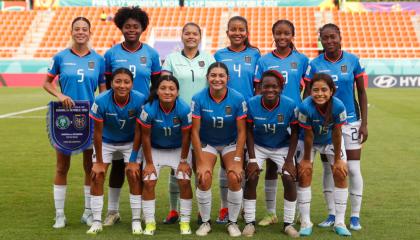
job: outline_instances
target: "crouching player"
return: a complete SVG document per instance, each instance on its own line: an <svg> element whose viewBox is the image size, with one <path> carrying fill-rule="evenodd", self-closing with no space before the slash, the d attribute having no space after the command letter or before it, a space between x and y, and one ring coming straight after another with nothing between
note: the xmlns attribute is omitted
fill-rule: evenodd
<svg viewBox="0 0 420 240"><path fill-rule="evenodd" d="M103 93L97 97L91 109L90 116L94 121L94 147L91 190L91 205L93 217L93 224L86 234L95 234L102 231L102 226L101 217L103 205L103 187L107 170L115 155L122 155L127 164L126 168L127 176L130 188L130 203L132 210L132 234L141 234L142 230L140 221L141 199L140 162L137 158L137 151L132 151L135 132L140 135L140 128L136 128L136 118L139 114L145 101L144 95L136 91L132 90L133 84L133 75L128 69L122 68L118 68L112 75L111 89Z"/></svg>
<svg viewBox="0 0 420 240"><path fill-rule="evenodd" d="M143 175L143 211L146 224L144 234L153 236L156 229L155 214L155 188L161 167L168 166L172 168L176 174L180 190L180 234L191 234L190 221L190 217L192 209L192 191L190 182L191 174L191 156L189 156L190 146L191 114L189 105L178 97L179 83L175 76L167 75L161 77L156 84L156 90L151 93L149 99L137 121L141 124L142 144L144 156ZM140 137L136 135L135 138Z"/></svg>
<svg viewBox="0 0 420 240"><path fill-rule="evenodd" d="M342 136L341 126L346 122L346 113L344 105L339 99L333 96L335 90L335 86L331 77L327 74L320 73L315 75L309 84L310 96L304 100L299 108L299 120L300 126L304 128L304 136L303 159L298 159L299 185L297 192L298 198L299 210L301 214L301 223L300 236L311 236L313 225L310 220L311 185L313 165L313 159L317 151L326 155L332 169L335 188L334 195L336 219L334 227L334 231L341 236L351 236L344 223L344 219L348 195L347 176L347 165L346 158Z"/></svg>

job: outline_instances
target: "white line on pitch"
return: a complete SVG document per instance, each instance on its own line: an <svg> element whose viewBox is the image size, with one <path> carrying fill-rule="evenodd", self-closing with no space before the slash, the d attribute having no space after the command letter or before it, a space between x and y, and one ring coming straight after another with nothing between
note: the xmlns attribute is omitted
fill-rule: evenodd
<svg viewBox="0 0 420 240"><path fill-rule="evenodd" d="M31 112L40 110L47 109L47 106L41 106L43 107L39 107L25 110L17 112L14 112L6 114L0 115L0 119L3 118L5 118L17 115Z"/></svg>
<svg viewBox="0 0 420 240"><path fill-rule="evenodd" d="M44 119L47 117L45 116L10 116L8 117L3 118L5 119Z"/></svg>

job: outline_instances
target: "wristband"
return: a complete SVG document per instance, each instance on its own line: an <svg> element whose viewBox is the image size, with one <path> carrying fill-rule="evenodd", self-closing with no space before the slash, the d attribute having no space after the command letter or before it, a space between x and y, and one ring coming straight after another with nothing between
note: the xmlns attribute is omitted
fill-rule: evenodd
<svg viewBox="0 0 420 240"><path fill-rule="evenodd" d="M236 158L235 156L233 160L236 161L241 161L241 157L236 156Z"/></svg>
<svg viewBox="0 0 420 240"><path fill-rule="evenodd" d="M132 151L130 156L129 161L131 163L135 163L138 155L138 151Z"/></svg>
<svg viewBox="0 0 420 240"><path fill-rule="evenodd" d="M255 158L250 158L249 161L249 163L256 163L257 161L257 159Z"/></svg>

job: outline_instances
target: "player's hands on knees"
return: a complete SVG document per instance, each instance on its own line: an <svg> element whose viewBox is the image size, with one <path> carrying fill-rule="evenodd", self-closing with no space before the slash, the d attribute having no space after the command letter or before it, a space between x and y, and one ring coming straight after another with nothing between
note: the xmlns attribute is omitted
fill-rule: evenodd
<svg viewBox="0 0 420 240"><path fill-rule="evenodd" d="M249 162L246 167L246 175L247 179L252 179L259 176L260 172L260 170L258 164L255 162Z"/></svg>
<svg viewBox="0 0 420 240"><path fill-rule="evenodd" d="M359 129L359 140L361 144L363 143L367 140L368 136L368 131L367 126L363 126L363 124Z"/></svg>
<svg viewBox="0 0 420 240"><path fill-rule="evenodd" d="M93 163L93 165L91 173L92 178L93 178L98 175L106 173L105 172L105 164L103 163Z"/></svg>
<svg viewBox="0 0 420 240"><path fill-rule="evenodd" d="M75 106L75 104L73 100L68 96L61 94L58 96L58 100L62 103L64 108L69 109L70 109Z"/></svg>
<svg viewBox="0 0 420 240"><path fill-rule="evenodd" d="M179 174L182 174L182 179L190 179L191 177L192 171L188 163L186 162L180 162L177 169L176 174L176 176L179 176Z"/></svg>
<svg viewBox="0 0 420 240"><path fill-rule="evenodd" d="M144 169L143 170L143 179L148 180L154 180L152 176L157 176L156 170L154 165L152 164L147 164L146 162L146 165Z"/></svg>
<svg viewBox="0 0 420 240"><path fill-rule="evenodd" d="M127 175L130 173L134 173L135 177L138 178L140 177L140 168L138 163L134 162L129 162L126 166L125 171Z"/></svg>
<svg viewBox="0 0 420 240"><path fill-rule="evenodd" d="M341 159L339 159L335 161L332 167L333 174L335 175L339 174L341 176L346 177L348 173L347 163L343 160Z"/></svg>
<svg viewBox="0 0 420 240"><path fill-rule="evenodd" d="M304 158L298 165L298 175L301 180L303 176L304 177L313 175L312 174L313 168L313 166L310 160L305 160Z"/></svg>
<svg viewBox="0 0 420 240"><path fill-rule="evenodd" d="M286 172L291 176L293 180L296 180L297 174L297 170L295 166L292 161L285 161L285 163L283 165L282 170L282 174L285 174Z"/></svg>

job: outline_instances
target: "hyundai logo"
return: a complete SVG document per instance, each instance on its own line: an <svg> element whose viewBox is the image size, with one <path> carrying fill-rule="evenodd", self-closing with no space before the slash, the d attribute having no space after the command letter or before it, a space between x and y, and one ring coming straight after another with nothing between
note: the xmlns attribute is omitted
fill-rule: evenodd
<svg viewBox="0 0 420 240"><path fill-rule="evenodd" d="M398 80L395 77L387 75L377 76L373 81L374 85L380 88L389 88L393 87L397 84Z"/></svg>

